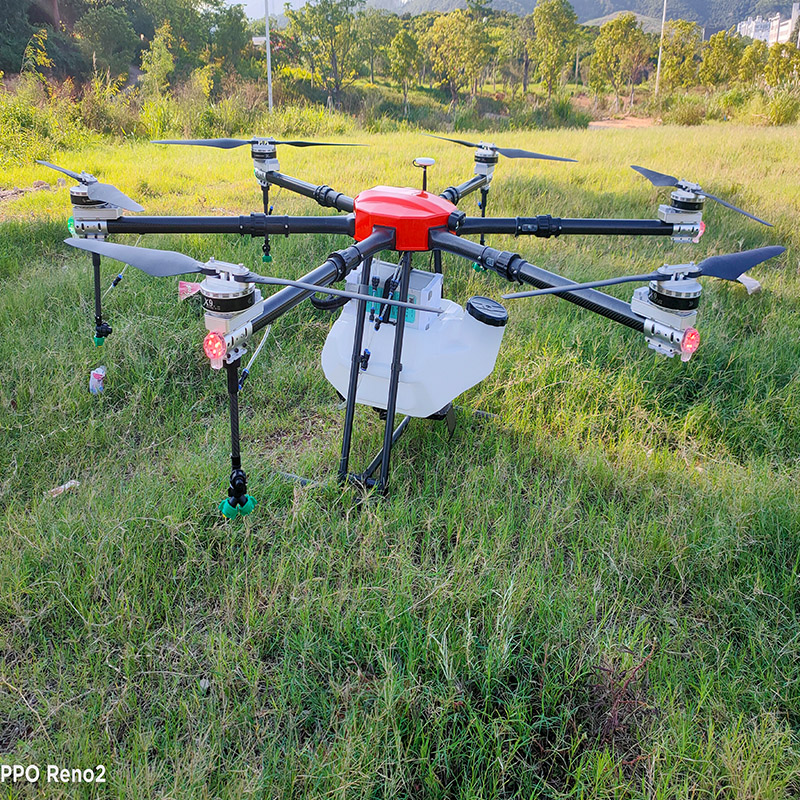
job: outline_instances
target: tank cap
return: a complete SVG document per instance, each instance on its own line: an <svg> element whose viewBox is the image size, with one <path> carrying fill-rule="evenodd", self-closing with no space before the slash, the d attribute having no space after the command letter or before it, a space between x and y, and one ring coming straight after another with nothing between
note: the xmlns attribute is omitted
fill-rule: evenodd
<svg viewBox="0 0 800 800"><path fill-rule="evenodd" d="M495 300L486 297L478 296L474 296L467 301L466 308L467 312L474 318L484 324L495 327L504 327L508 321L508 313L504 306Z"/></svg>

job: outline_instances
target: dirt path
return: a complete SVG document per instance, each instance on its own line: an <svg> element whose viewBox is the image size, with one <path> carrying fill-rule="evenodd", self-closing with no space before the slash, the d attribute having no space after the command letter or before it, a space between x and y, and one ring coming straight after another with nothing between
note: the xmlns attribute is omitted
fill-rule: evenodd
<svg viewBox="0 0 800 800"><path fill-rule="evenodd" d="M42 179L34 182L31 187L21 188L17 187L5 189L0 189L0 204L17 198L27 193L36 191L51 190L51 185ZM66 182L60 178L56 186L65 186Z"/></svg>
<svg viewBox="0 0 800 800"><path fill-rule="evenodd" d="M626 117L621 119L610 118L589 122L589 128L601 129L604 128L625 129L644 128L650 127L655 124L655 120L651 118Z"/></svg>

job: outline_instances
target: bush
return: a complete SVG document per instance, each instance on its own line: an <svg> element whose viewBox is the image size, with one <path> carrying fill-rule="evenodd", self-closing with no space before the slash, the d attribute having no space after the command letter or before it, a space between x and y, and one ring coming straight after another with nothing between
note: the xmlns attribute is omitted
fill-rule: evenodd
<svg viewBox="0 0 800 800"><path fill-rule="evenodd" d="M96 73L85 87L77 109L83 124L92 130L101 133L126 136L135 134L139 125L139 116L140 110L137 104L137 97L135 92L121 92L122 79L111 79L109 72L104 75Z"/></svg>
<svg viewBox="0 0 800 800"><path fill-rule="evenodd" d="M771 125L784 125L796 123L800 114L800 97L797 91L785 90L775 94L775 95L767 104L767 117Z"/></svg>
<svg viewBox="0 0 800 800"><path fill-rule="evenodd" d="M180 135L178 131L178 121L177 104L172 98L160 97L145 102L142 107L140 115L140 123L146 137L150 139L160 139L172 134Z"/></svg>
<svg viewBox="0 0 800 800"><path fill-rule="evenodd" d="M707 118L722 120L727 120L732 118L735 114L743 109L753 96L753 90L742 86L736 86L726 91L714 95L710 101L707 114Z"/></svg>
<svg viewBox="0 0 800 800"><path fill-rule="evenodd" d="M664 121L671 124L690 126L694 126L702 124L705 120L707 111L705 98L701 97L689 95L684 95L677 100L669 111L664 116Z"/></svg>
<svg viewBox="0 0 800 800"><path fill-rule="evenodd" d="M74 104L68 96L62 96L55 90L50 98L44 86L33 76L21 76L14 92L0 86L0 140L3 144L0 154L0 166L28 163L36 159L47 159L58 149L76 147L85 142L89 134L76 113Z"/></svg>

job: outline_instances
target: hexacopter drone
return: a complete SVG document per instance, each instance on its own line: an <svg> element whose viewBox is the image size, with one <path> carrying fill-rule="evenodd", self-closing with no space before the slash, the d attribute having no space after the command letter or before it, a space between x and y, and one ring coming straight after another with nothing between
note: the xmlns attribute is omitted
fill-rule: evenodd
<svg viewBox="0 0 800 800"><path fill-rule="evenodd" d="M412 417L445 420L451 433L455 424L453 400L492 373L509 315L497 300L473 296L464 307L442 296L442 252L458 255L511 281L532 285L535 290L504 295L508 299L552 294L644 334L647 345L660 354L688 361L700 344L695 326L702 288L697 279L708 276L736 282L749 269L785 251L783 247L766 247L691 263L663 266L654 272L580 284L532 265L517 254L485 245L486 234L511 234L516 236L605 235L667 236L678 242L698 241L704 230L702 213L707 197L765 225L769 224L686 181L639 167L632 167L657 186L673 187L669 205L660 205L657 219L568 219L549 216L486 218L489 189L499 157L565 161L569 159L455 139L446 140L474 149L474 176L437 194L427 192L427 170L434 160L421 158L413 162L423 170L422 190L378 185L351 198L325 185L315 185L280 173L276 146L332 146L327 143L254 138L250 139L169 140L157 143L198 145L228 149L250 144L256 178L262 190L264 212L235 217L127 217L121 210L142 211L142 206L86 172L80 174L41 161L79 181L70 191L73 209L71 246L91 252L95 294L95 343L100 345L113 329L103 320L100 271L101 255L124 262L157 277L200 273L204 281L189 286L201 295L207 331L203 346L213 369L226 369L230 411L231 465L228 495L220 504L220 513L229 518L249 514L255 506L240 459L239 394L250 367L239 370L250 339L307 298L318 308L344 309L329 331L321 356L324 374L344 400L345 414L338 480L387 493L391 451ZM107 243L108 235L124 233L230 233L263 238L263 261L270 262L270 235L347 234L356 242L330 255L323 264L296 281L257 275L242 265L213 260L203 263L179 253ZM385 420L382 449L360 474L348 471L356 403L374 407ZM279 216L272 213L268 194L272 186L282 187L343 213L337 216ZM642 282L629 304L596 289L626 282ZM479 190L481 217L470 217L456 206L464 196ZM413 253L431 252L434 272L412 268ZM400 254L395 264L377 258L382 250ZM259 285L285 286L272 295L262 296ZM346 280L344 291L331 286ZM395 429L396 413L404 417ZM479 243L465 237L479 235Z"/></svg>

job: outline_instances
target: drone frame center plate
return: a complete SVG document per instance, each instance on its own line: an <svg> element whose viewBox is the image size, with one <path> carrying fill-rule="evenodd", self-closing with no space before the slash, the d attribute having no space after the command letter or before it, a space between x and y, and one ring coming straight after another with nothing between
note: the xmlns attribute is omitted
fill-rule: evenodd
<svg viewBox="0 0 800 800"><path fill-rule="evenodd" d="M429 230L446 226L450 214L457 210L455 205L437 195L407 187L376 186L361 193L354 198L355 226L354 239L362 241L372 234L375 227L386 227L396 230L395 249L399 251L427 251L429 247Z"/></svg>

